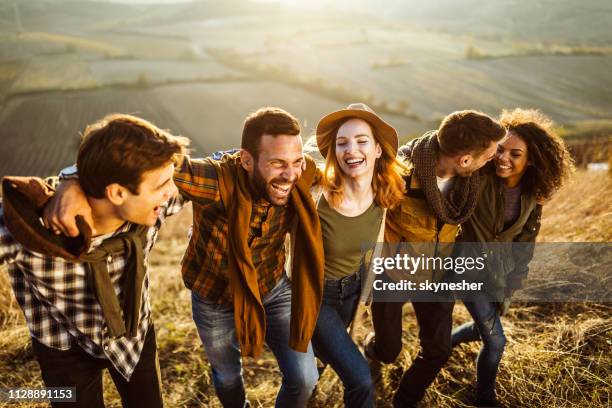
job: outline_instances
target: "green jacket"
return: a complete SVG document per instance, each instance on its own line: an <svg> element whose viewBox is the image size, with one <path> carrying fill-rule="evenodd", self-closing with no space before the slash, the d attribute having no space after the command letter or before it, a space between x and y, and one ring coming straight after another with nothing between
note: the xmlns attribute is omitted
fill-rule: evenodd
<svg viewBox="0 0 612 408"><path fill-rule="evenodd" d="M539 232L542 208L533 195L522 194L520 214L517 220L509 228L504 229L505 194L503 185L500 179L493 172L486 172L482 177L481 189L476 209L468 221L462 225L462 229L457 241L464 243L469 242L481 244L480 257L483 249L488 255L485 269L473 275L478 281L485 282L484 288L494 299L498 301L511 296L512 292L522 286L522 282L529 270L528 266L533 256L535 240ZM475 251L477 246L472 245L461 248L462 255L467 255L465 251Z"/></svg>

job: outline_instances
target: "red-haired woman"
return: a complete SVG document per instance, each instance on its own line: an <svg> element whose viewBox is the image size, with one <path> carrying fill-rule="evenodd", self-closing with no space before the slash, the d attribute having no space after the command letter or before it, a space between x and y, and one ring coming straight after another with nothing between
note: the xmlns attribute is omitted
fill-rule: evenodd
<svg viewBox="0 0 612 408"><path fill-rule="evenodd" d="M384 226L384 209L394 207L403 198L404 184L402 176L405 167L396 159L398 139L396 131L364 104L353 104L346 108L330 114L321 119L317 127L317 147L326 161L323 173L322 191L317 201L317 206L322 228L325 259L325 284L323 302L312 341L316 355L335 370L344 384L344 402L347 407L374 407L374 389L368 364L346 330L353 318L360 299L362 273L364 266L363 249L374 245L378 240L382 241Z"/></svg>

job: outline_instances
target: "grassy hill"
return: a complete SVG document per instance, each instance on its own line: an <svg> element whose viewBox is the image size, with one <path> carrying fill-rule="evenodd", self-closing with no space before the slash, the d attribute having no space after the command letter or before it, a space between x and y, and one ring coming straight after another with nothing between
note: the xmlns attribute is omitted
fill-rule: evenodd
<svg viewBox="0 0 612 408"><path fill-rule="evenodd" d="M508 406L551 407L600 407L609 405L609 392L612 381L610 346L612 342L612 310L609 304L579 303L522 303L513 305L504 322L508 342L500 370L498 391L501 401ZM179 269L179 262L186 245L186 235L191 213L187 210L167 222L151 258L153 316L157 330L165 403L171 407L221 407L215 396L209 369L191 317L189 292L183 286ZM612 209L608 201L600 199L612 195L612 179L604 174L579 171L571 182L546 205L539 241L604 242L612 241ZM14 299L4 271L0 269L0 386L41 386L40 374L29 345L29 336L19 308ZM426 396L425 405L445 408L469 406L466 402L474 396L476 343L455 348L451 359ZM259 360L245 359L244 370L248 395L255 407L272 407L280 382L280 374L271 353L267 350ZM378 390L378 406L389 407L390 396L397 385L402 368L407 366L417 353L417 330L415 317L410 306L405 306L404 347L397 363L383 367L383 384ZM327 370L322 377L311 407L342 407L342 388L339 380L332 370ZM105 376L105 397L108 407L119 407L120 403L109 376ZM470 317L462 305L457 305L454 314L455 325L467 321ZM364 326L358 329L358 337L361 341L371 327L367 316Z"/></svg>

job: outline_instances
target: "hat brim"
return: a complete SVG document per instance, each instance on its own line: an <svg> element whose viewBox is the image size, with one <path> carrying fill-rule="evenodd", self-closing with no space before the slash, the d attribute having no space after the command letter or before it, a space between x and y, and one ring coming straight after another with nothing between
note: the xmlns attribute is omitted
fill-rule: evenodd
<svg viewBox="0 0 612 408"><path fill-rule="evenodd" d="M397 131L395 129L376 114L365 110L355 109L343 109L331 113L323 117L318 123L316 133L317 146L321 146L325 137L330 137L329 132L339 125L339 122L352 118L362 119L369 123L378 137L384 139L392 146L394 156L397 152L399 143ZM322 151L319 147L319 151L323 157L326 157L327 152Z"/></svg>

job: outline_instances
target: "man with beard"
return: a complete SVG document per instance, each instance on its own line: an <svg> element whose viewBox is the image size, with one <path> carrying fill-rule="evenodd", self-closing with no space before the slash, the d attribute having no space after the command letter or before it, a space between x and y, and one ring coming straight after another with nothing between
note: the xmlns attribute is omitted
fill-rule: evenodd
<svg viewBox="0 0 612 408"><path fill-rule="evenodd" d="M385 232L385 242L391 244L407 242L428 252L429 257L446 257L451 255L452 247L460 225L468 219L474 210L479 189L479 169L492 159L496 151L497 143L505 134L505 130L499 123L482 113L473 111L459 111L446 116L437 131L431 131L400 148L399 152L411 170L406 179L406 194L400 205L388 211ZM451 342L452 314L454 303L451 295L447 293L426 293L424 298L412 301L419 328L420 350L409 369L404 373L392 402L395 407L414 407L423 397L426 389L433 381L451 353ZM374 332L367 335L365 352L373 364L394 362L402 349L402 334L403 302L386 302L376 301L371 304ZM438 281L443 277L440 272L421 269L415 272L422 279Z"/></svg>
<svg viewBox="0 0 612 408"><path fill-rule="evenodd" d="M305 407L318 379L318 374L310 341L315 327L323 291L323 252L319 219L309 191L317 173L313 160L303 156L299 122L290 113L278 108L262 108L247 117L243 127L241 150L237 153L199 159L185 159L173 177L182 197L193 202L193 229L188 248L182 262L182 275L186 287L192 291L192 313L210 365L215 389L223 407L248 407L242 375L241 355L255 357L261 355L264 341L276 356L283 379L276 401L276 407ZM74 234L74 215L85 210L76 206L73 188L53 210L55 219L50 223L63 231ZM292 228L295 248L290 281L285 272L285 237Z"/></svg>
<svg viewBox="0 0 612 408"><path fill-rule="evenodd" d="M240 355L259 356L264 340L276 357L283 376L282 385L276 400L276 407L305 407L318 378L318 374L310 342L322 297L323 265L320 223L309 192L316 173L314 162L303 156L299 122L291 115L280 108L263 108L248 116L244 124L240 153L222 155L219 160L209 159L187 162L174 178L180 191L194 202L194 230L183 263L183 278L187 287L192 290L193 317L212 369L213 380L218 396L224 407L241 407L247 404L243 383ZM296 251L290 282L285 273L285 238L291 227L297 218Z"/></svg>

